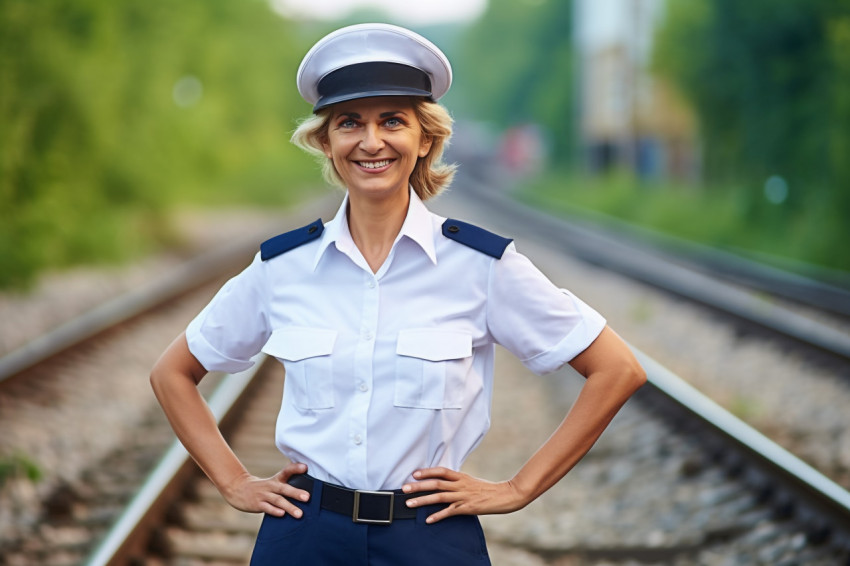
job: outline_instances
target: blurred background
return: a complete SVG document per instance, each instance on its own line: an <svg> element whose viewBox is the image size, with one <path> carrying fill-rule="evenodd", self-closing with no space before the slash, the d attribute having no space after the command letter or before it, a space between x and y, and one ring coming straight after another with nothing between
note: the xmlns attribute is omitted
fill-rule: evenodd
<svg viewBox="0 0 850 566"><path fill-rule="evenodd" d="M458 122L453 157L507 167L516 197L554 211L603 215L825 277L850 269L850 255L840 242L850 242L850 5L850 0L461 0L421 3L313 0L55 1L1 0L0 5L0 289L26 290L43 272L81 264L128 261L181 242L175 212L186 209L236 206L285 207L315 193L321 182L316 164L287 141L298 119L311 111L295 90L295 72L303 54L321 35L341 25L369 21L395 22L418 31L442 47L454 65L455 83L444 101Z"/></svg>

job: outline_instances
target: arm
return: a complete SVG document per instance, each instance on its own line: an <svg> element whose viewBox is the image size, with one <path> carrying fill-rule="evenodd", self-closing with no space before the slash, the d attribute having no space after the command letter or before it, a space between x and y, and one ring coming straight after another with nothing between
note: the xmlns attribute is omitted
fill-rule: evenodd
<svg viewBox="0 0 850 566"><path fill-rule="evenodd" d="M607 326L590 346L570 362L571 366L586 378L586 382L572 408L553 434L512 479L504 482L486 482L463 473L441 468L414 471L414 478L420 481L403 486L404 492L437 491L437 493L410 500L410 505L450 504L446 508L430 516L426 522L434 522L453 515L507 513L523 508L563 478L590 449L625 402L646 380L645 373L625 343Z"/></svg>
<svg viewBox="0 0 850 566"><path fill-rule="evenodd" d="M229 503L239 510L251 512L264 512L278 517L288 513L300 519L301 511L283 496L304 501L309 500L309 493L286 484L290 476L306 472L305 464L291 464L271 478L259 479L249 474L220 433L214 416L196 387L207 371L189 350L185 334L181 334L166 350L154 366L150 378L154 392L177 436L192 457Z"/></svg>

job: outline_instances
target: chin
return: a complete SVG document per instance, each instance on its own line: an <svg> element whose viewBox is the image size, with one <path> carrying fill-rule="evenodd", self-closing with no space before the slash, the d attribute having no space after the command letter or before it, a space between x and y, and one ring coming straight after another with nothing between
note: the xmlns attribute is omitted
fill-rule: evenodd
<svg viewBox="0 0 850 566"><path fill-rule="evenodd" d="M365 195L380 196L388 196L401 191L407 191L408 187L408 183L394 183L376 182L374 183L358 183L349 185L349 192L360 193Z"/></svg>

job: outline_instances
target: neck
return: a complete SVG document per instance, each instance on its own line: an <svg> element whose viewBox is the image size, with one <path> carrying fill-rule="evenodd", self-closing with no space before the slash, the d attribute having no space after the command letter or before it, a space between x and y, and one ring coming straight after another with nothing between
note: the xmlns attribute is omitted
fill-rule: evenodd
<svg viewBox="0 0 850 566"><path fill-rule="evenodd" d="M409 204L409 191L398 191L390 197L382 199L369 199L359 197L350 193L347 213L349 229L354 242L366 260L373 272L377 272L386 259L399 232L405 220Z"/></svg>

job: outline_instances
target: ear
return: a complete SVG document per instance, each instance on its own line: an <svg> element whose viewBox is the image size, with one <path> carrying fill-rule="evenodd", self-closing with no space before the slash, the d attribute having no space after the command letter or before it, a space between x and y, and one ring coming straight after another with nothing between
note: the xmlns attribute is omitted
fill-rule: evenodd
<svg viewBox="0 0 850 566"><path fill-rule="evenodd" d="M332 159L332 156L331 147L328 141L324 140L323 142L322 140L322 148L324 153L328 159Z"/></svg>
<svg viewBox="0 0 850 566"><path fill-rule="evenodd" d="M419 150L418 155L421 158L427 156L432 146L433 142L433 138L429 136L423 136L421 141Z"/></svg>

